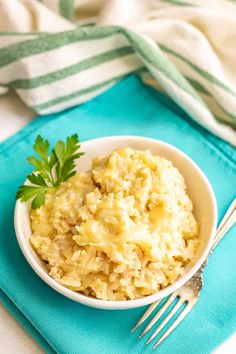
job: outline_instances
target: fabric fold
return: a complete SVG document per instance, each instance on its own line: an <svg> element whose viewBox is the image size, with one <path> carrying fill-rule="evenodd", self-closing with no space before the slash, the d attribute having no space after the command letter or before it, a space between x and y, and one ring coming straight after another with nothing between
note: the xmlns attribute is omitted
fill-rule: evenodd
<svg viewBox="0 0 236 354"><path fill-rule="evenodd" d="M86 3L79 1L46 0L39 2L35 0L0 0L1 11L0 20L0 93L4 93L9 89L15 90L22 100L32 109L39 114L47 114L60 111L72 106L85 102L98 95L127 75L145 67L150 76L144 80L170 97L197 122L216 135L236 146L236 78L235 74L236 38L236 4L226 0L220 0L205 2L200 0L182 1L159 0L101 1L94 5L90 0ZM83 26L91 20L93 25Z"/></svg>

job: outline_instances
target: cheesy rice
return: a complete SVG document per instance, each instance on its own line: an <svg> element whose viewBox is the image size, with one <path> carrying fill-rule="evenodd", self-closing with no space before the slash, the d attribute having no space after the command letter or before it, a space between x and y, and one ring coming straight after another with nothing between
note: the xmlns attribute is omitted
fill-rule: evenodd
<svg viewBox="0 0 236 354"><path fill-rule="evenodd" d="M198 225L192 213L192 203L187 194L184 180L178 169L173 166L171 162L162 157L152 155L150 151L141 151L125 148L113 152L108 156L94 159L91 168L88 172L79 172L55 189L48 191L45 204L38 209L31 211L31 219L32 231L31 243L38 254L46 263L50 276L63 286L86 295L106 300L123 300L134 299L150 295L176 281L179 276L183 274L185 265L193 258L199 243L198 232Z"/></svg>

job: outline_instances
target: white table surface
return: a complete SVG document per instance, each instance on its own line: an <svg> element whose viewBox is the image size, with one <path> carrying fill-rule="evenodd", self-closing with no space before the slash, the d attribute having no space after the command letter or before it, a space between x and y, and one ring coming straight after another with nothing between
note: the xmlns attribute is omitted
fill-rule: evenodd
<svg viewBox="0 0 236 354"><path fill-rule="evenodd" d="M0 305L0 352L4 354L42 354L44 353L17 321L12 317L2 305ZM18 131L34 118L34 113L27 108L12 92L4 95L0 96L0 142L6 139ZM217 348L212 354L236 354L236 332ZM192 354L190 353L179 353L182 354ZM67 353L70 354L77 354L75 353Z"/></svg>

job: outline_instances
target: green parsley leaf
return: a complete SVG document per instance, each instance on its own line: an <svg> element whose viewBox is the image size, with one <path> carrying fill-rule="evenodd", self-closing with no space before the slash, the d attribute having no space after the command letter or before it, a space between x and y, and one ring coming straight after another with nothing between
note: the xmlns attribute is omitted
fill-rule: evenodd
<svg viewBox="0 0 236 354"><path fill-rule="evenodd" d="M36 139L35 144L33 146L35 152L46 162L48 161L48 151L50 146L48 140L44 140L39 134Z"/></svg>
<svg viewBox="0 0 236 354"><path fill-rule="evenodd" d="M45 201L46 191L41 191L41 193L40 191L34 199L33 198L32 205L32 209L36 209L38 208L45 203Z"/></svg>
<svg viewBox="0 0 236 354"><path fill-rule="evenodd" d="M44 163L46 162L40 160L34 156L31 156L26 159L32 166L34 166L36 171L43 171L45 170L50 171L50 166L48 166L48 163Z"/></svg>
<svg viewBox="0 0 236 354"><path fill-rule="evenodd" d="M17 199L21 199L21 201L26 201L36 196L40 193L44 191L46 192L49 188L47 186L46 188L44 187L27 185L23 185L19 187L17 194Z"/></svg>
<svg viewBox="0 0 236 354"><path fill-rule="evenodd" d="M47 186L46 182L42 175L43 174L30 174L32 175L28 175L27 179L33 184L41 186Z"/></svg>
<svg viewBox="0 0 236 354"><path fill-rule="evenodd" d="M32 156L28 157L27 160L34 168L33 172L27 176L27 180L32 184L28 185L24 185L20 186L16 195L16 198L24 202L32 199L32 209L36 209L45 203L46 194L48 190L59 186L61 182L65 181L71 177L76 173L75 168L76 167L75 160L82 156L84 154L78 151L80 147L78 135L74 134L66 139L66 144L62 141L58 141L50 153L50 145L48 141L43 139L40 135L37 137L33 146L34 151L38 154L38 157Z"/></svg>

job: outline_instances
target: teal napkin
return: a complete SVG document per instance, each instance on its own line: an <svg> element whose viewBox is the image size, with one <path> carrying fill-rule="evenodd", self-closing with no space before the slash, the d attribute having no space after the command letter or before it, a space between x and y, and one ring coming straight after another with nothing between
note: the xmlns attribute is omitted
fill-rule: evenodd
<svg viewBox="0 0 236 354"><path fill-rule="evenodd" d="M25 260L17 243L14 231L13 216L16 190L30 170L25 158L32 153L32 144L37 134L41 134L53 143L59 139L63 139L71 133L78 132L82 140L111 135L140 135L160 139L175 145L193 158L210 179L216 194L220 219L235 195L236 185L236 152L232 147L216 138L191 121L168 99L159 93L145 86L135 77L130 77L99 97L85 104L62 113L38 118L14 136L0 145L0 203L1 207L0 220L0 278L2 293L2 301L44 349L47 353L74 354L150 353L151 347L145 346L145 339L137 340L138 333L130 334L131 329L146 308L121 311L107 311L90 308L65 298L45 284L34 272ZM236 259L235 255L236 237L234 228L216 249L211 257L204 276L205 285L197 304L188 317L157 350L158 353L187 354L209 353L236 329Z"/></svg>

